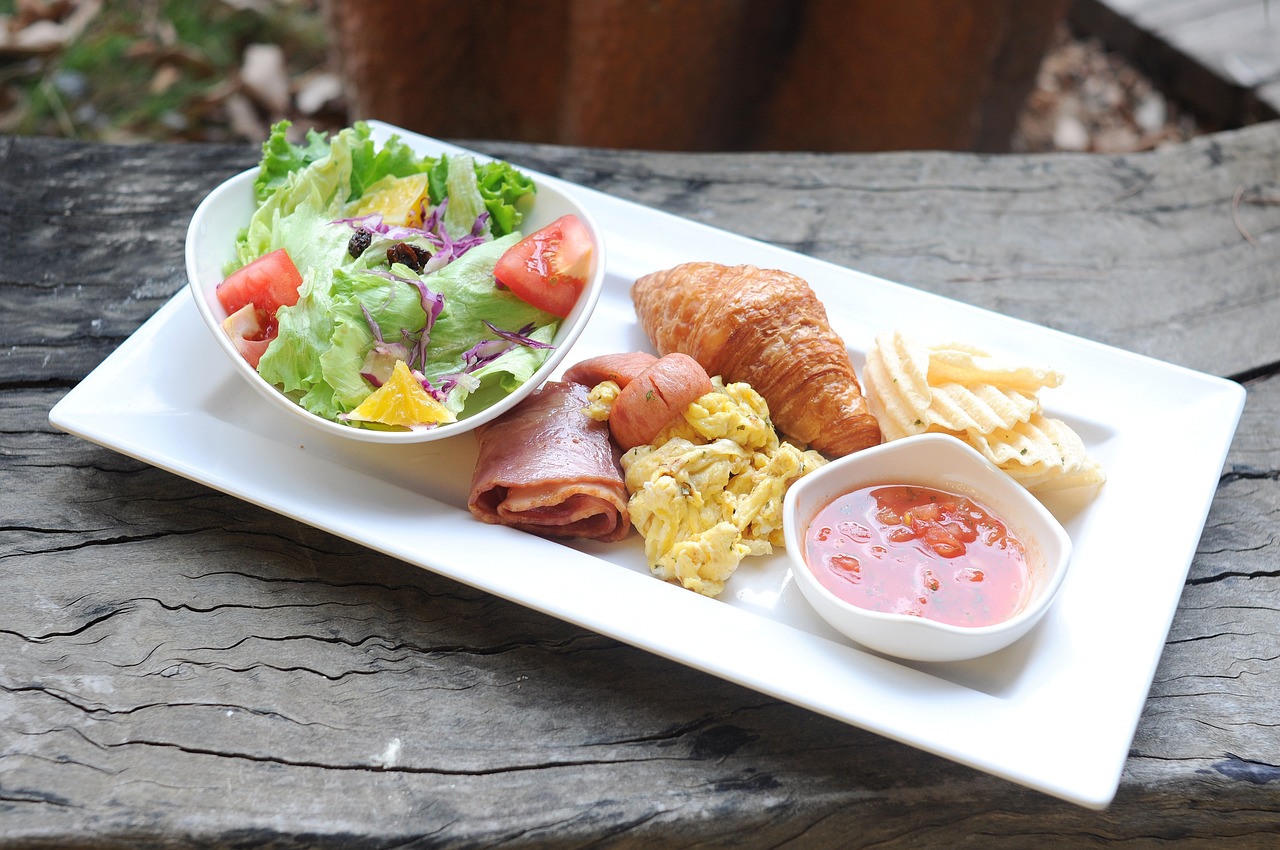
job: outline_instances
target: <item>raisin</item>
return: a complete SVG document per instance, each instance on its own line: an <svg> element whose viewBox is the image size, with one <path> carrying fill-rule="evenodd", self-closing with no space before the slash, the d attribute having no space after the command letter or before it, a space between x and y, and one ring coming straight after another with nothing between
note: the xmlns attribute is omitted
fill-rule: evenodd
<svg viewBox="0 0 1280 850"><path fill-rule="evenodd" d="M352 258L359 258L364 251L370 246L372 239L372 235L370 231L364 228L359 228L352 236L348 244L347 251Z"/></svg>
<svg viewBox="0 0 1280 850"><path fill-rule="evenodd" d="M402 263L416 272L421 272L432 255L424 249L409 243L402 242L394 245L387 250L388 263Z"/></svg>

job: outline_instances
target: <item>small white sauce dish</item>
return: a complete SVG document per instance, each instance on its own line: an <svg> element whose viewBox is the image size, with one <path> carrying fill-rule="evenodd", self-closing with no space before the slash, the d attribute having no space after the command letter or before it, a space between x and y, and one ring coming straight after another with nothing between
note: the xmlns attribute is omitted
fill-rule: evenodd
<svg viewBox="0 0 1280 850"><path fill-rule="evenodd" d="M520 230L527 236L566 214L575 214L587 228L594 243L591 273L586 286L569 316L562 320L553 340L554 348L543 365L525 383L496 403L458 421L429 428L400 431L374 430L344 425L313 414L297 404L271 384L267 383L236 349L221 327L227 316L214 294L227 262L235 257L235 242L238 231L247 225L254 211L253 182L258 171L256 167L230 178L211 192L196 209L186 234L185 255L189 284L201 316L234 370L269 402L305 424L337 437L373 443L406 444L446 439L471 430L511 409L550 377L584 329L598 301L604 284L606 262L603 234L588 211L567 192L559 181L533 175L537 188L532 206L526 211Z"/></svg>
<svg viewBox="0 0 1280 850"><path fill-rule="evenodd" d="M1056 518L1030 493L961 440L942 434L925 434L890 442L838 459L800 479L788 491L784 505L784 536L793 576L808 603L836 630L871 650L913 661L946 662L975 658L998 651L1024 636L1043 616L1056 598L1067 572L1072 550L1070 537ZM1026 604L1010 618L992 625L970 627L946 624L916 616L875 611L853 605L824 587L811 571L805 557L805 532L819 511L840 495L867 486L905 484L931 487L968 496L990 508L1024 544L1029 568L1030 587Z"/></svg>

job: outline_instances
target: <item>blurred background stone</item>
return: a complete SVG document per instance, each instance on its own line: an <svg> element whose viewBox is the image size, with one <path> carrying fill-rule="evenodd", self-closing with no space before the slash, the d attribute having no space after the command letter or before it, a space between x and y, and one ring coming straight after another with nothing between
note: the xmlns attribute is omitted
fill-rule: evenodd
<svg viewBox="0 0 1280 850"><path fill-rule="evenodd" d="M1222 128L1235 127L1280 118L1280 6L1268 0L1072 0L1069 20L1077 30L1099 39L1111 49L1130 58L1141 72L1156 80L1166 94L1194 110L1202 121Z"/></svg>
<svg viewBox="0 0 1280 850"><path fill-rule="evenodd" d="M1061 23L1040 67L1031 93L1023 104L1010 146L1016 152L1078 151L1083 152L1126 152L1150 149L1166 142L1182 141L1209 131L1190 111L1165 95L1150 78L1136 70L1128 59L1106 48L1098 38L1079 35Z"/></svg>
<svg viewBox="0 0 1280 850"><path fill-rule="evenodd" d="M1166 50L1158 50L1098 9L1151 7L1154 0L1055 0L1046 4L997 0L891 3L761 0L552 1L448 5L438 0L371 0L327 6L319 0L0 0L0 131L121 142L152 140L259 140L279 117L295 121L294 131L335 129L364 114L406 124L417 113L420 130L451 138L569 140L686 149L860 149L895 148L1122 152L1142 149L1231 126L1183 97ZM1280 36L1265 16L1256 22L1262 38ZM1246 0L1217 0L1223 16ZM647 62L627 53L636 41L643 44Z"/></svg>

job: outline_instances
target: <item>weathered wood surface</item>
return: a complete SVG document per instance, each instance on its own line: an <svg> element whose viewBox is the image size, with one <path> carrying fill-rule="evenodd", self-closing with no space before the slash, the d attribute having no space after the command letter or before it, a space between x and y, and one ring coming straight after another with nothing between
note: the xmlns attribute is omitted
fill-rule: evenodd
<svg viewBox="0 0 1280 850"><path fill-rule="evenodd" d="M0 396L5 413L0 449L0 847L217 847L744 846L947 847L1104 846L1271 847L1280 837L1280 551L1275 533L1280 481L1280 125L1270 124L1133 156L809 155L666 155L491 143L476 147L663 209L1094 339L1246 381L1250 397L1113 805L1094 813L762 696L464 587L50 429L47 410L183 284L182 241L187 219L206 190L255 161L256 150L240 146L111 147L33 139L0 139Z"/></svg>

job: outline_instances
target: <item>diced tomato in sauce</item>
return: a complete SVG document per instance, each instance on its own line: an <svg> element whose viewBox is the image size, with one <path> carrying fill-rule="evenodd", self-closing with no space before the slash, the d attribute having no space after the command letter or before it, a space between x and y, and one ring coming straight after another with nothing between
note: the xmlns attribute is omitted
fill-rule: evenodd
<svg viewBox="0 0 1280 850"><path fill-rule="evenodd" d="M872 610L903 613L961 626L979 626L997 623L1014 616L1025 604L1029 589L1029 569L1025 547L994 512L969 497L932 488L910 485L887 485L862 488L836 498L819 512L805 533L805 560L822 585L849 603Z"/></svg>

